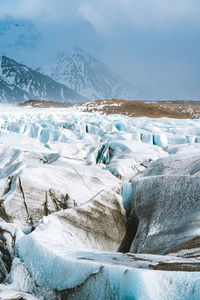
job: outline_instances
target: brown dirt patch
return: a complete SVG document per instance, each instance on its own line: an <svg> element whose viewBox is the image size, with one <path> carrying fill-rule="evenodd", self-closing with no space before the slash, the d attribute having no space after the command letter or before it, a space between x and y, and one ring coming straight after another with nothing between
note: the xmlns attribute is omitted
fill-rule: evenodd
<svg viewBox="0 0 200 300"><path fill-rule="evenodd" d="M167 254L174 253L176 253L182 250L191 250L196 248L200 248L200 237L198 237L200 236L196 237L176 247L170 250Z"/></svg>
<svg viewBox="0 0 200 300"><path fill-rule="evenodd" d="M200 102L198 101L194 102L190 101L181 101L169 102L165 101L159 102L149 102L129 101L114 99L109 100L99 100L92 102L80 105L82 110L88 112L99 112L107 114L122 114L131 117L142 117L159 118L164 117L184 119L188 118L193 119L200 118Z"/></svg>
<svg viewBox="0 0 200 300"><path fill-rule="evenodd" d="M57 108L64 107L69 107L73 105L69 103L61 103L53 101L39 100L31 100L33 99L29 100L19 104L18 106L20 107L24 107L29 106L37 108L49 108L53 107Z"/></svg>
<svg viewBox="0 0 200 300"><path fill-rule="evenodd" d="M188 264L180 263L170 263L160 262L159 264L155 265L149 265L150 268L154 270L169 271L176 271L193 272L200 272L200 264L196 263L186 263Z"/></svg>

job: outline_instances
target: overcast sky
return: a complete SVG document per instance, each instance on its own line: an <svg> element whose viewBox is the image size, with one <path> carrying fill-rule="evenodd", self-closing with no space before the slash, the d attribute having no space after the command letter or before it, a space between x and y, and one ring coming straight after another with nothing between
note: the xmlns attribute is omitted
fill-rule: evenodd
<svg viewBox="0 0 200 300"><path fill-rule="evenodd" d="M157 98L180 98L200 99L200 0L78 0L0 0L0 19L9 16L16 18L26 18L35 23L41 31L48 46L45 51L49 51L49 55L72 44L79 44L83 47L90 48L97 51L107 64L113 69L126 78L134 85L139 88L144 98L152 97Z"/></svg>

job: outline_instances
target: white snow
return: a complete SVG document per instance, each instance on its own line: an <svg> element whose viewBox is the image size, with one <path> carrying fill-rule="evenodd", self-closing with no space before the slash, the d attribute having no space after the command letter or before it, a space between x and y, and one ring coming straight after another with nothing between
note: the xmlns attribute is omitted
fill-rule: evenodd
<svg viewBox="0 0 200 300"><path fill-rule="evenodd" d="M173 167L170 171L164 166L172 165L171 156L175 153L183 158L186 173L193 172L192 177L199 171L193 166L198 166L198 154L200 146L200 120L190 120L131 118L119 115L104 115L97 113L84 113L75 108L58 109L22 108L7 106L0 106L0 192L6 211L12 218L12 225L1 219L0 228L16 235L16 252L12 255L20 257L14 259L11 272L5 284L0 285L0 299L7 299L20 296L29 299L56 299L61 291L68 289L70 299L179 299L198 299L200 285L199 272L172 272L152 270L150 265L156 265L160 262L183 263L199 263L195 257L188 259L173 256L160 256L144 254L122 254L116 252L125 231L126 224L124 207L128 214L133 192L130 182L136 177L140 182L140 173L149 167L141 176L148 177L158 175L163 172L173 174ZM35 230L29 234L27 219L23 196L20 190L20 180L24 192L28 213L32 218ZM50 196L57 198L58 202L69 201L67 209L61 205L57 211ZM154 236L160 230L156 223L148 233ZM45 217L44 208L45 201L48 201L48 209L52 214ZM155 169L151 169L152 162L162 157L163 171L158 160L155 164ZM177 161L174 165L176 172L180 172ZM195 155L197 155L197 162L192 166ZM116 212L120 214L117 218Z"/></svg>

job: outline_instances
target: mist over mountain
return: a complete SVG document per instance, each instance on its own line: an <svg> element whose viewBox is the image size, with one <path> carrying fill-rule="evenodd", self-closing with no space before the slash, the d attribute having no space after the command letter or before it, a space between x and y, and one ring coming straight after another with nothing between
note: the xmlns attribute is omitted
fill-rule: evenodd
<svg viewBox="0 0 200 300"><path fill-rule="evenodd" d="M86 51L83 50L79 47L74 47L65 51L59 52L50 62L38 69L41 73L45 74L52 78L56 81L61 83L76 91L78 93L92 100L97 99L122 98L125 99L134 99L138 97L138 92L132 88L133 87L118 75L111 71L104 63L97 59Z"/></svg>
<svg viewBox="0 0 200 300"><path fill-rule="evenodd" d="M42 39L42 35L39 30L34 23L28 20L21 20L10 18L6 18L0 21L0 56L6 56L11 57L21 62L25 63L29 56L33 56L36 50Z"/></svg>
<svg viewBox="0 0 200 300"><path fill-rule="evenodd" d="M96 51L102 62L122 78L129 82L132 89L139 91L136 95L138 100L176 100L183 99L199 100L200 96L199 79L200 75L199 50L200 52L199 33L200 26L199 17L199 4L195 1L184 1L184 5L180 4L180 0L176 0L170 7L166 0L162 6L159 1L119 1L110 1L109 4L104 1L83 3L79 0L71 3L61 0L63 5L57 5L56 0L44 1L37 1L31 0L27 2L23 0L19 1L1 0L0 5L0 54L9 57L34 69L41 66L46 66L51 58L64 49L76 45L87 51L91 51L93 57ZM116 13L112 14L114 6Z"/></svg>
<svg viewBox="0 0 200 300"><path fill-rule="evenodd" d="M40 99L55 100L61 102L80 102L85 100L83 97L67 87L55 81L49 77L33 70L3 55L0 59L0 102L21 102L28 99L33 98Z"/></svg>
<svg viewBox="0 0 200 300"><path fill-rule="evenodd" d="M93 46L90 50L77 46L72 46L64 47L66 41L64 33L62 34L63 40L52 46L52 40L56 39L54 30L50 39L47 36L46 28L41 29L41 26L36 26L33 21L26 19L16 19L9 17L0 19L0 55L11 58L18 62L49 76L54 80L73 90L77 93L82 95L89 100L99 99L116 98L133 99L140 98L136 88L132 86L124 80L122 74L120 77L117 73L121 73L120 71L115 73L100 59L98 53ZM35 91L35 87L31 91L15 85L14 88L7 84L8 78L1 78L1 101L15 102L19 99L28 99L33 97L40 98L44 98L49 95L48 100L60 100L59 93L52 96L52 93L46 95ZM59 51L65 47L66 51ZM80 45L84 43L79 39ZM36 68L39 64L42 68ZM20 81L22 82L22 72ZM86 44L87 37L84 42Z"/></svg>

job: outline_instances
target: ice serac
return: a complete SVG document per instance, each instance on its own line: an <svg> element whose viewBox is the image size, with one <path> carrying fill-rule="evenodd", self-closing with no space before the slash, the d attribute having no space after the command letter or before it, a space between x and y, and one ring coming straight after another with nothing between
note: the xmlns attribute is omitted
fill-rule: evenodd
<svg viewBox="0 0 200 300"><path fill-rule="evenodd" d="M50 62L38 69L41 73L48 75L56 81L61 83L69 87L84 96L89 100L93 99L108 99L113 98L134 99L138 93L133 87L124 80L110 70L104 63L97 59L92 55L83 50L78 47L73 47L73 49L66 50L58 53Z"/></svg>
<svg viewBox="0 0 200 300"><path fill-rule="evenodd" d="M61 158L55 153L44 149L45 153L24 152L15 150L11 162L9 156L2 166L2 177L7 176L7 179L3 178L0 181L3 189L1 194L4 215L2 210L2 216L5 220L14 221L23 226L28 225L32 226L39 221L42 217L63 209L74 207L89 200L99 193L104 191L106 188L112 190L119 190L119 181L111 174L106 170L99 170L98 166L94 165L88 166L83 162L79 161L77 162L72 160ZM8 156L13 152L7 149ZM83 170L87 167L87 172ZM5 147L1 151L5 151Z"/></svg>
<svg viewBox="0 0 200 300"><path fill-rule="evenodd" d="M64 210L47 217L44 217L41 223L31 235L33 239L43 239L44 241L48 238L50 240L47 246L50 250L52 245L57 241L67 248L80 249L78 250L89 249L110 250L117 251L125 232L126 224L126 219L125 212L122 206L121 197L115 193L111 193L105 191L97 195L87 203L75 208Z"/></svg>
<svg viewBox="0 0 200 300"><path fill-rule="evenodd" d="M151 120L147 118L136 119L123 116L82 113L77 108L49 109L8 107L0 107L0 255L1 271L0 298L23 297L29 299L37 298L46 300L63 299L118 299L142 299L146 300L191 299L199 299L200 280L199 251L200 246L199 229L199 210L200 174L199 153L200 129L199 120L187 121L165 119ZM160 145L154 139L155 135L165 136ZM145 252L168 255L145 254ZM116 251L128 252L124 254Z"/></svg>
<svg viewBox="0 0 200 300"><path fill-rule="evenodd" d="M182 265L191 263L191 260L185 260L178 258L149 255L140 255L122 254L114 252L103 252L92 250L81 249L81 250L69 248L61 240L62 236L56 235L56 238L49 239L49 235L45 236L46 230L40 238L40 231L36 231L20 240L19 246L20 258L23 263L18 262L18 269L13 267L13 275L26 265L32 279L40 291L40 295L44 295L44 291L41 291L41 287L48 286L52 292L51 296L46 295L45 299L109 299L113 300L130 299L143 299L147 300L162 299L198 299L199 287L200 287L199 272L176 272L162 271L162 272L151 270L162 262L167 265ZM15 286L20 285L18 278L19 277L15 275ZM34 292L29 283L29 291ZM24 273L21 278L25 278Z"/></svg>
<svg viewBox="0 0 200 300"><path fill-rule="evenodd" d="M117 251L122 240L125 234L126 222L126 218L125 211L122 205L121 198L117 193L111 192L107 190L100 192L85 204L80 205L79 207L61 211L53 215L58 217L64 230L66 236L63 240L67 241L67 246L71 245L73 248L77 245L82 244L81 248L91 248L103 250Z"/></svg>
<svg viewBox="0 0 200 300"><path fill-rule="evenodd" d="M67 87L55 81L49 77L42 74L31 69L26 66L19 63L3 55L0 59L0 102L4 102L13 103L22 102L29 99L41 99L52 100L60 102L80 102L84 101L84 97Z"/></svg>
<svg viewBox="0 0 200 300"><path fill-rule="evenodd" d="M182 155L176 155L157 160L147 169L133 180L132 187L132 197L131 201L132 208L129 212L129 224L127 232L127 241L128 239L128 231L135 231L135 235L131 244L130 251L134 253L142 253L165 254L177 247L198 237L200 233L199 229L200 223L199 224L200 178L194 175L200 170L199 155L193 153Z"/></svg>
<svg viewBox="0 0 200 300"><path fill-rule="evenodd" d="M150 177L150 176L169 175L177 174L182 175L195 175L200 169L200 156L198 152L199 151L197 145L195 151L197 152L194 152L194 148L192 146L188 146L182 153L182 154L177 153L177 154L170 156L172 155L157 160L151 164L148 168L142 172L141 176Z"/></svg>

